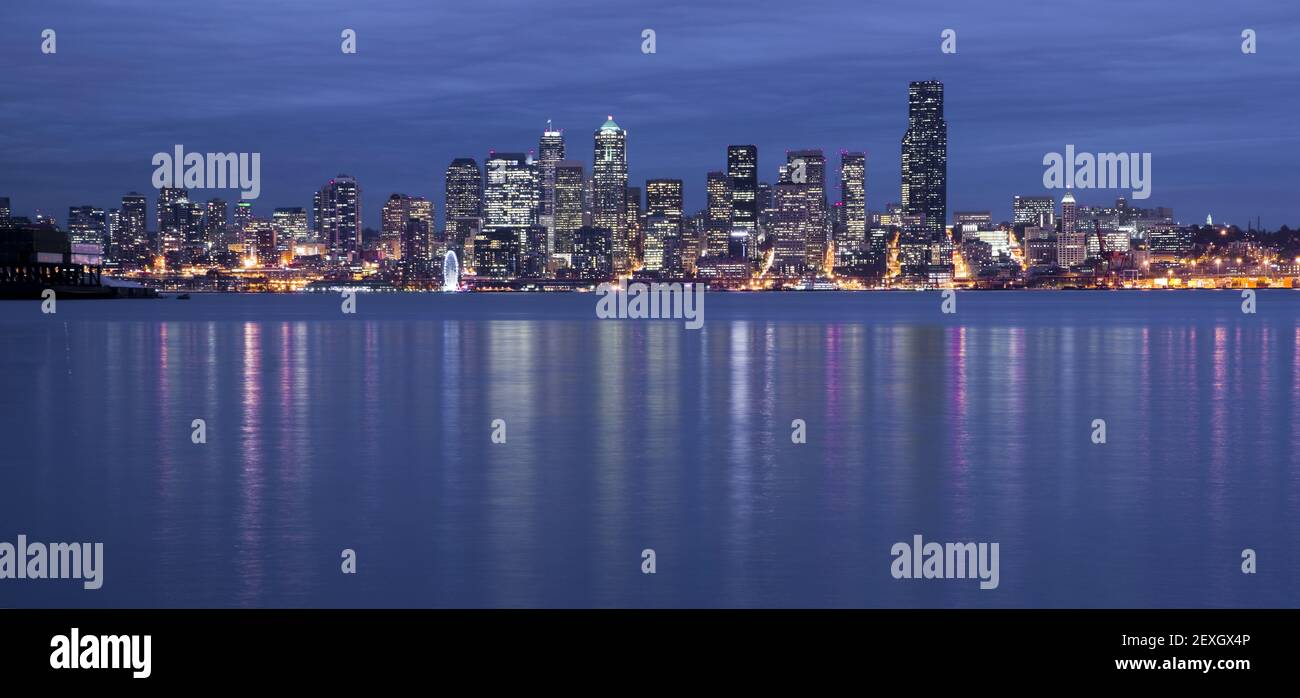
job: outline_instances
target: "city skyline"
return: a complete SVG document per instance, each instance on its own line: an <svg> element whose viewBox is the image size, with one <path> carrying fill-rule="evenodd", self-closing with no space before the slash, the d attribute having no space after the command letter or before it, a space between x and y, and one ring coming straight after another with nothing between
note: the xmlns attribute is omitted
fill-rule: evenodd
<svg viewBox="0 0 1300 698"><path fill-rule="evenodd" d="M1155 163L1154 199L1180 212L1186 222L1213 217L1241 224L1260 215L1268 228L1294 223L1287 199L1298 177L1284 157L1296 134L1286 122L1295 51L1284 38L1296 34L1296 20L1272 9L1238 21L1219 8L1221 22L1198 21L1149 8L1125 8L1125 26L1103 21L1108 12L1070 18L1069 31L1059 31L1060 11L995 5L978 11L951 3L936 17L901 8L798 8L759 2L762 18L737 27L725 9L673 5L648 9L591 8L560 2L543 9L520 3L477 9L424 8L394 22L394 13L364 10L311 12L320 2L275 9L236 1L223 12L186 5L185 23L150 12L144 3L90 7L75 17L60 17L58 54L40 52L41 8L20 4L6 30L5 67L17 77L1 122L5 157L0 190L23 216L41 210L60 219L71 205L114 206L128 190L149 194L150 155L181 143L194 152L263 152L265 188L254 206L262 218L278 207L311 207L310 194L341 171L354 176L367 192L362 224L379 230L381 204L393 191L427 198L444 210L441 173L455 157L533 150L548 118L569 137L567 158L588 161L583 137L608 113L627 129L628 180L636 187L652 179L682 179L686 210L703 210L707 173L726 169L726 145L753 144L759 149L758 180L774 183L784 151L817 147L829 155L827 193L837 199L839 150L867 152L867 207L877 210L899 198L891 192L905 116L898 107L908 81L935 78L947 85L950 161L947 210L991 209L996 220L1010 220L1011 196L1043 194L1041 157L1072 142L1095 151L1152 151ZM187 47L183 62L155 61L140 36L164 36ZM455 31L461 27L499 26L513 41L481 48ZM1221 29L1236 22L1260 32L1259 54L1242 55L1239 36ZM338 33L343 26L357 29L358 54L339 54ZM416 30L430 29L430 46L412 49L402 38ZM957 54L939 52L940 30L957 31ZM647 27L657 31L657 53L642 54L640 32ZM1087 50L1105 42L1133 49L1120 57ZM1098 204L1115 199L1106 192L1075 192L1082 202ZM357 89L328 88L319 72ZM240 25L240 10L255 10L255 21ZM145 74L168 90L144 89ZM353 109L318 109L326 99ZM886 23L906 31L871 31ZM394 79L379 84L376 70Z"/></svg>

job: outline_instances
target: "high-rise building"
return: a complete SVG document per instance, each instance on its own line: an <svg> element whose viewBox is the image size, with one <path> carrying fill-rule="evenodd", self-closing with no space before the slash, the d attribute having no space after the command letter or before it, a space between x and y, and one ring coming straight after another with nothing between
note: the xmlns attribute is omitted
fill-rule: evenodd
<svg viewBox="0 0 1300 698"><path fill-rule="evenodd" d="M611 232L612 254L615 273L629 270L632 263L628 224L626 220L626 203L627 171L626 132L610 117L594 134L592 222L594 227L607 229Z"/></svg>
<svg viewBox="0 0 1300 698"><path fill-rule="evenodd" d="M185 188L167 187L159 188L157 207L158 233L158 252L163 254L180 250L184 237L184 223L182 219L185 213L177 204L188 204L188 192Z"/></svg>
<svg viewBox="0 0 1300 698"><path fill-rule="evenodd" d="M930 244L931 236L923 214L911 215L903 214L899 223L898 263L904 276L922 277L926 275L930 257Z"/></svg>
<svg viewBox="0 0 1300 698"><path fill-rule="evenodd" d="M211 250L225 246L228 242L227 232L229 207L225 200L218 198L213 198L206 202L204 214L204 237ZM305 226L305 213L304 215L304 228Z"/></svg>
<svg viewBox="0 0 1300 698"><path fill-rule="evenodd" d="M573 270L579 278L593 280L610 279L613 275L611 232L607 229L584 226L574 233Z"/></svg>
<svg viewBox="0 0 1300 698"><path fill-rule="evenodd" d="M450 163L445 172L445 233L447 249L455 253L463 268L473 269L472 249L474 240L482 228L482 215L483 177L475 158L457 158Z"/></svg>
<svg viewBox="0 0 1300 698"><path fill-rule="evenodd" d="M241 234L248 224L255 218L251 202L241 201L235 204L232 218L235 227ZM315 215L319 216L319 212Z"/></svg>
<svg viewBox="0 0 1300 698"><path fill-rule="evenodd" d="M703 252L705 256L728 255L728 245L731 217L731 206L729 180L726 173L721 171L712 171L707 174L706 189L707 204L704 224L705 232L705 248Z"/></svg>
<svg viewBox="0 0 1300 698"><path fill-rule="evenodd" d="M539 172L537 165L525 153L491 153L485 162L484 207L484 224L474 244L476 274L500 278L535 272L539 264L544 267L545 251L544 247L545 233L541 237L541 249L538 249L538 240L531 228L538 226Z"/></svg>
<svg viewBox="0 0 1300 698"><path fill-rule="evenodd" d="M1077 207L1075 199L1072 192L1067 191L1064 195L1062 199L1061 230L1062 233L1075 231L1077 222Z"/></svg>
<svg viewBox="0 0 1300 698"><path fill-rule="evenodd" d="M121 198L121 224L113 230L114 239L112 245L118 260L125 264L136 266L146 265L150 260L150 247L147 226L147 198L135 192L131 192Z"/></svg>
<svg viewBox="0 0 1300 698"><path fill-rule="evenodd" d="M571 264L574 244L574 234L583 224L583 187L584 169L581 161L571 160L563 160L555 165L553 220L553 256L559 258L564 265Z"/></svg>
<svg viewBox="0 0 1300 698"><path fill-rule="evenodd" d="M411 218L411 198L405 194L392 193L384 205L381 212L380 246L384 258L391 259L398 259L402 257L403 239L407 230L407 223Z"/></svg>
<svg viewBox="0 0 1300 698"><path fill-rule="evenodd" d="M682 273L682 236L683 196L682 181L678 179L658 179L646 181L646 222L644 267L648 270L673 275Z"/></svg>
<svg viewBox="0 0 1300 698"><path fill-rule="evenodd" d="M106 246L108 237L107 230L107 220L103 209L95 206L75 206L69 208L67 227L71 243L83 245L98 245L102 249Z"/></svg>
<svg viewBox="0 0 1300 698"><path fill-rule="evenodd" d="M628 186L624 197L625 205L624 220L627 226L627 234L629 242L629 266L634 267L643 261L645 240L642 225L643 220L642 197L641 187Z"/></svg>
<svg viewBox="0 0 1300 698"><path fill-rule="evenodd" d="M993 228L992 219L992 215L990 211L955 211L952 215L954 230L989 230Z"/></svg>
<svg viewBox="0 0 1300 698"><path fill-rule="evenodd" d="M1177 259L1193 250L1193 237L1191 228L1162 223L1152 227L1148 234L1149 248L1152 255L1168 259Z"/></svg>
<svg viewBox="0 0 1300 698"><path fill-rule="evenodd" d="M484 228L508 228L525 227L537 224L538 202L540 191L538 186L539 172L537 165L525 153L491 153L485 163L484 212Z"/></svg>
<svg viewBox="0 0 1300 698"><path fill-rule="evenodd" d="M908 216L924 216L925 231L929 240L937 240L945 233L947 190L947 125L944 115L943 83L937 81L910 82L908 126L902 140L901 157L902 168L901 189L903 215Z"/></svg>
<svg viewBox="0 0 1300 698"><path fill-rule="evenodd" d="M727 172L731 202L731 209L729 239L729 254L738 257L748 256L753 248L754 239L757 234L757 164L757 147L753 145L730 145L727 152L728 158Z"/></svg>
<svg viewBox="0 0 1300 698"><path fill-rule="evenodd" d="M254 218L244 226L245 250L249 261L263 267L275 266L278 262L276 231L275 224L271 220Z"/></svg>
<svg viewBox="0 0 1300 698"><path fill-rule="evenodd" d="M1056 257L1056 262L1059 266L1068 267L1083 263L1087 257L1087 236L1085 232L1068 231L1064 228L1057 234Z"/></svg>
<svg viewBox="0 0 1300 698"><path fill-rule="evenodd" d="M432 268L431 264L432 241L430 217L420 214L414 213L406 220L401 240L400 258L403 270L409 279L427 275Z"/></svg>
<svg viewBox="0 0 1300 698"><path fill-rule="evenodd" d="M313 241L308 228L308 215L303 207L280 207L273 210L272 221L287 242L303 244Z"/></svg>
<svg viewBox="0 0 1300 698"><path fill-rule="evenodd" d="M361 193L359 185L352 176L341 174L326 183L315 195L313 202L313 225L316 239L328 246L333 261L342 262L354 258L359 259L363 251Z"/></svg>
<svg viewBox="0 0 1300 698"><path fill-rule="evenodd" d="M802 188L802 194L807 200L806 219L800 226L805 238L805 267L814 272L822 270L827 250L827 235L828 219L827 210L825 157L821 149L788 151L784 176L788 182Z"/></svg>
<svg viewBox="0 0 1300 698"><path fill-rule="evenodd" d="M483 187L482 174L475 158L456 158L447 167L445 175L445 215L448 220L467 218L476 219L482 217L482 205Z"/></svg>
<svg viewBox="0 0 1300 698"><path fill-rule="evenodd" d="M866 194L866 158L865 153L844 151L841 155L841 200L843 204L843 240L836 240L837 251L858 252L865 250L867 243Z"/></svg>
<svg viewBox="0 0 1300 698"><path fill-rule="evenodd" d="M538 159L541 189L539 223L547 229L547 258L555 251L555 199L556 171L558 164L565 159L565 145L562 131L553 127L549 119L539 142Z"/></svg>
<svg viewBox="0 0 1300 698"><path fill-rule="evenodd" d="M9 197L0 197L0 228L6 228L10 226L11 214L11 209Z"/></svg>
<svg viewBox="0 0 1300 698"><path fill-rule="evenodd" d="M794 182L784 178L772 187L772 202L767 222L769 235L774 239L774 255L771 271L778 275L789 277L799 277L807 271L810 230L813 216L813 199L808 194L808 185Z"/></svg>
<svg viewBox="0 0 1300 698"><path fill-rule="evenodd" d="M1047 224L1054 223L1051 219L1055 214L1055 203L1053 198L1049 196L1024 196L1016 195L1013 200L1013 225L1024 225L1039 226L1044 224L1042 219L1045 214L1048 218Z"/></svg>

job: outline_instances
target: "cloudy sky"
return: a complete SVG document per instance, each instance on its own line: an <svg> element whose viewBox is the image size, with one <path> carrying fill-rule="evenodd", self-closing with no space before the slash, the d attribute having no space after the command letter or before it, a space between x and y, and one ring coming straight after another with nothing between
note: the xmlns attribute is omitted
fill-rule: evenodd
<svg viewBox="0 0 1300 698"><path fill-rule="evenodd" d="M593 132L609 113L628 131L631 181L667 176L686 180L688 209L703 207L705 172L724 167L727 143L758 144L761 178L771 180L787 149L824 148L835 165L840 148L868 151L868 205L875 209L899 198L899 140L905 128L907 81L938 78L946 84L949 128L949 210L991 209L999 220L1009 218L1012 194L1042 194L1043 154L1061 150L1151 152L1153 161L1151 205L1172 206L1182 221L1263 219L1266 226L1300 225L1300 7L1290 0L1179 1L769 0L455 0L5 0L0 30L0 196L10 196L17 216L43 211L64 222L69 204L114 205L130 189L150 195L151 155L182 143L187 150L262 153L262 187L254 208L267 216L275 206L310 206L312 191L342 171L357 176L363 187L366 225L376 226L383 198L397 191L434 198L441 214L444 167L455 157L534 148L547 118L565 130L570 157L590 162ZM957 54L940 53L940 33L949 27L957 33ZM1107 203L1122 191L1078 192L1083 203ZM1258 54L1243 55L1241 33L1249 27L1258 35ZM357 31L357 54L340 52L341 30ZM57 54L41 54L41 31L57 31ZM643 55L641 31L657 31L657 54ZM237 192L204 191L197 196L236 199Z"/></svg>

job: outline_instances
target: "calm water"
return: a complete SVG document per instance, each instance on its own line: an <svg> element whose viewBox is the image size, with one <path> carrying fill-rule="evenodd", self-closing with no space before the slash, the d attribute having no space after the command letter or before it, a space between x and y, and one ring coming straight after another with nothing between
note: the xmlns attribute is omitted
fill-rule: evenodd
<svg viewBox="0 0 1300 698"><path fill-rule="evenodd" d="M708 295L704 329L688 332L681 321L597 321L593 295L362 295L356 316L343 316L336 296L201 296L189 300L65 302L45 317L36 301L0 304L0 382L5 404L0 462L0 540L103 541L106 579L100 592L84 591L78 582L0 580L0 606L1300 606L1300 292L1261 291L1258 315L1242 315L1238 292L960 293L957 315L941 315L938 293ZM918 533L933 541L999 542L1000 587L981 592L974 581L899 581L890 577L890 546ZM359 574L339 573L343 548L357 550ZM640 574L642 548L657 550L657 575ZM1257 550L1260 573L1240 573L1243 548ZM791 444L791 419L807 420L808 444ZM1094 418L1107 420L1108 444L1090 443ZM194 418L206 419L208 443L190 443ZM490 442L492 420L506 420L507 443Z"/></svg>

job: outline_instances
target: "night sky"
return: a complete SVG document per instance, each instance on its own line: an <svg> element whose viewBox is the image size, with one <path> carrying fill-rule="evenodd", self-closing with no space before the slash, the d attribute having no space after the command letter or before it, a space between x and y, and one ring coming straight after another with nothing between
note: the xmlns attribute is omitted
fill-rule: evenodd
<svg viewBox="0 0 1300 698"><path fill-rule="evenodd" d="M253 203L259 216L278 206L311 206L311 193L335 173L353 174L363 186L365 224L377 228L381 203L392 191L432 197L442 218L443 169L454 157L533 149L548 117L565 130L570 159L592 160L592 133L610 113L628 131L631 184L662 176L685 179L688 210L702 208L706 171L724 168L727 143L757 143L761 180L772 181L786 149L823 148L836 172L840 148L868 151L868 206L874 210L899 199L899 142L905 128L908 81L944 80L949 131L949 210L991 209L997 220L1009 219L1012 194L1042 194L1043 155L1072 143L1082 152L1145 151L1153 153L1153 194L1141 206L1171 205L1181 222L1262 219L1267 228L1299 224L1300 5L1291 0L1212 2L1109 0L822 2L814 0L658 0L651 2L548 0L5 0L0 11L0 196L10 196L16 215L52 214L64 224L68 205L118 206L121 195L135 189L153 201L151 156L180 143L189 151L261 152L262 196ZM339 48L344 27L357 30L358 53L345 56ZM1121 191L1083 191L1081 203L1110 203ZM41 30L57 31L58 54L41 54ZM1243 28L1258 32L1258 54L1241 53ZM957 31L957 54L940 53L940 32ZM657 31L657 54L641 54L641 31ZM197 191L196 195L236 201L238 191Z"/></svg>

